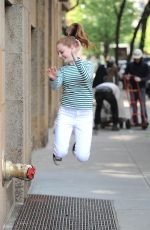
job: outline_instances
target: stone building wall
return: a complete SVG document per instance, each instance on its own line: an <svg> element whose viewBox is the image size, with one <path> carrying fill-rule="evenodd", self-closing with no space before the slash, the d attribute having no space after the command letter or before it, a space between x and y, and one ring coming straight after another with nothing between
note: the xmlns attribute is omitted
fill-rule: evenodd
<svg viewBox="0 0 150 230"><path fill-rule="evenodd" d="M16 204L23 202L29 188L30 182L17 179L13 179L9 181L3 181L3 166L6 159L15 163L31 163L31 154L33 149L43 147L47 143L49 126L52 126L59 103L59 93L53 93L49 87L48 80L46 74L46 70L49 65L59 65L55 45L56 40L60 37L62 24L61 23L62 7L63 1L55 0L0 0L0 88L0 161L2 162L0 165L0 229L2 229L8 218L11 214Z"/></svg>

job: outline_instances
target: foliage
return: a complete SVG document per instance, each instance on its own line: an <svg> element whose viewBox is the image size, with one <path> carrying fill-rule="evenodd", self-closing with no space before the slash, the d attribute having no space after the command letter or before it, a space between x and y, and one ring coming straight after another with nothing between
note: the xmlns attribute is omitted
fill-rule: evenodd
<svg viewBox="0 0 150 230"><path fill-rule="evenodd" d="M150 55L150 19L149 17L147 24L147 30L146 34L145 47L144 51L148 54Z"/></svg>
<svg viewBox="0 0 150 230"><path fill-rule="evenodd" d="M66 20L67 18L67 24L71 24L73 22L78 22L82 24L89 37L89 38L95 45L95 49L91 50L90 53L94 53L96 55L102 53L103 53L102 44L105 45L110 45L110 44L115 42L116 15L114 8L116 7L118 10L121 2L120 0L93 0L84 0L80 0L80 4L74 10L69 12L67 15ZM121 24L120 33L120 43L129 43L131 39L134 29L133 24L135 20L138 17L139 13L136 9L135 11L134 4L133 6L134 1L128 0L127 1ZM139 35L135 43L139 44L138 43L140 36ZM76 0L71 0L71 3L74 4L76 3ZM148 35L147 38L148 40Z"/></svg>

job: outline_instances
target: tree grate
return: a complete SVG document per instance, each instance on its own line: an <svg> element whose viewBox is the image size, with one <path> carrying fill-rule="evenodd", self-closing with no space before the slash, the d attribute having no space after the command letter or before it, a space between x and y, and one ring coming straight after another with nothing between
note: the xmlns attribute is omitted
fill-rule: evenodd
<svg viewBox="0 0 150 230"><path fill-rule="evenodd" d="M86 198L66 197L59 196L37 195L28 195L21 209L12 229L13 230L119 230L118 226L118 222L116 216L113 204L113 201L107 200L90 199Z"/></svg>

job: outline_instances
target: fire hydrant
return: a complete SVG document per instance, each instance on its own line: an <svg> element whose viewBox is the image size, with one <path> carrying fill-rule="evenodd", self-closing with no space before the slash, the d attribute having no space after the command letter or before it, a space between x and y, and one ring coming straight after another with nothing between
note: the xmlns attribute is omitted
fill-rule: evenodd
<svg viewBox="0 0 150 230"><path fill-rule="evenodd" d="M36 170L34 166L25 164L17 163L16 164L11 162L12 161L6 161L4 162L3 163L3 177L4 181L8 181L12 179L13 177L18 178L24 180L31 180L35 177L34 176Z"/></svg>

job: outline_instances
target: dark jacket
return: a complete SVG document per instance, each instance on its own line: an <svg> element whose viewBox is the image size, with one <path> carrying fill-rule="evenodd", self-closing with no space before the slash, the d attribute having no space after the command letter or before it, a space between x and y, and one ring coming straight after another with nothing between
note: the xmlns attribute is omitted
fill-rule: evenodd
<svg viewBox="0 0 150 230"><path fill-rule="evenodd" d="M149 67L148 66L146 62L145 64L141 58L141 61L139 63L133 62L135 61L128 63L128 64L125 71L125 74L129 74L137 76L141 78L141 82L139 82L140 89L141 88L145 88L145 85L146 81L150 79ZM136 82L132 79L131 78L130 82L134 89L135 87L136 89Z"/></svg>
<svg viewBox="0 0 150 230"><path fill-rule="evenodd" d="M95 77L93 81L93 88L94 88L98 85L104 82L104 78L107 74L107 72L105 66L101 64L99 64L98 69L97 69Z"/></svg>

